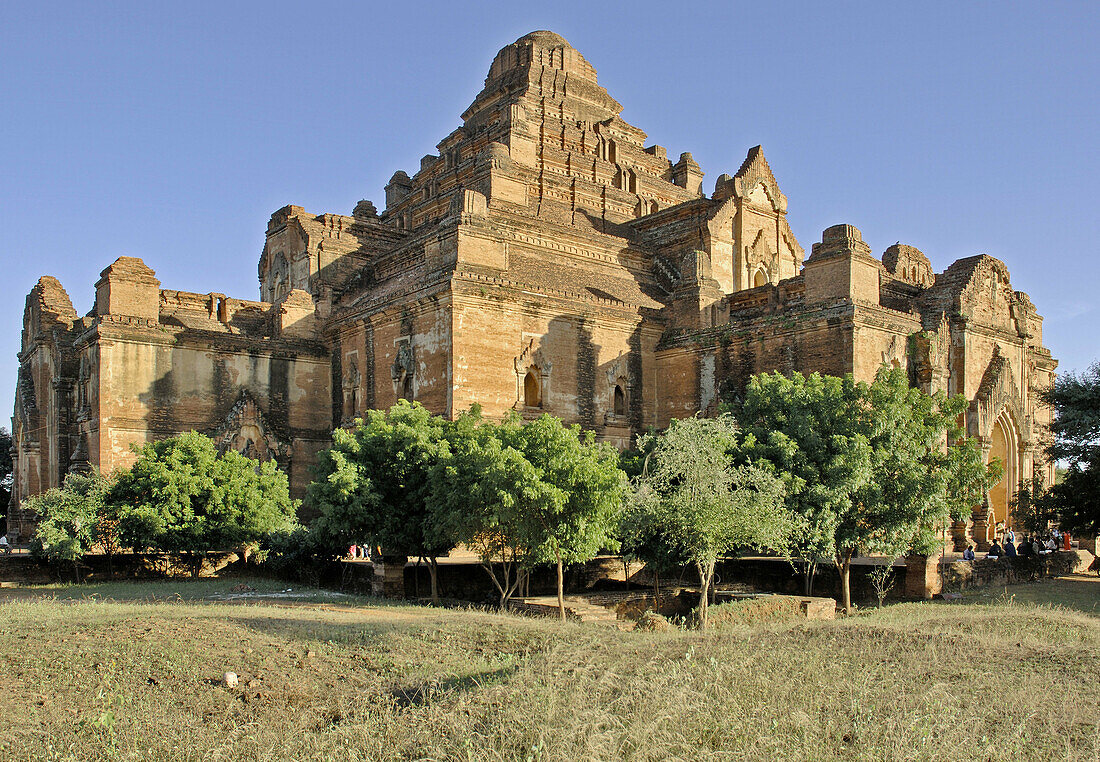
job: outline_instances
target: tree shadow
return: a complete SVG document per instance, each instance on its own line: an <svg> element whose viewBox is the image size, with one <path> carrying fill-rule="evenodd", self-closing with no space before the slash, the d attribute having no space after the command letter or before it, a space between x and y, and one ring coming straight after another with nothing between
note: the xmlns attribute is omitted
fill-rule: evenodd
<svg viewBox="0 0 1100 762"><path fill-rule="evenodd" d="M438 679L425 682L393 687L388 693L398 707L405 708L426 705L447 694L457 692L467 692L483 688L487 685L500 683L518 670L518 665L511 665L491 670L487 670L471 675Z"/></svg>
<svg viewBox="0 0 1100 762"><path fill-rule="evenodd" d="M347 622L326 622L313 619L258 615L233 614L226 617L227 621L257 633L274 639L300 643L331 642L343 645L350 644L366 646L381 646L387 637L417 628L421 623L409 620L394 620Z"/></svg>

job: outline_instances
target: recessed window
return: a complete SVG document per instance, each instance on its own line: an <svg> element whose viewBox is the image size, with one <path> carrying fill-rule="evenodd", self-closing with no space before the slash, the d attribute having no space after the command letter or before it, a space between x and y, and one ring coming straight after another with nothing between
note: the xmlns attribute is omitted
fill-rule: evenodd
<svg viewBox="0 0 1100 762"><path fill-rule="evenodd" d="M613 393L613 414L617 416L625 416L626 412L626 407L625 394L621 385L616 384Z"/></svg>

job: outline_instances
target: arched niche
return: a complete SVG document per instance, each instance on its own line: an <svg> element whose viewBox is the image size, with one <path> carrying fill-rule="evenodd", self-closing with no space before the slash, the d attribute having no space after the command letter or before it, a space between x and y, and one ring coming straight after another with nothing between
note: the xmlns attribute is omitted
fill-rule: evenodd
<svg viewBox="0 0 1100 762"><path fill-rule="evenodd" d="M766 285L769 283L767 272L762 268L758 268L754 274L753 278L752 287L755 288Z"/></svg>
<svg viewBox="0 0 1100 762"><path fill-rule="evenodd" d="M537 367L532 367L525 375L523 383L524 403L525 407L532 408L538 408L542 406L541 384L539 377L539 372Z"/></svg>

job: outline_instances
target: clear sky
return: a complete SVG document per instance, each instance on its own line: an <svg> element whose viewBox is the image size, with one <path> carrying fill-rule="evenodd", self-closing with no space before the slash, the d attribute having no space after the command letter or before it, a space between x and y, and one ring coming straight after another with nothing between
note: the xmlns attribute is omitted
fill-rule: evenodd
<svg viewBox="0 0 1100 762"><path fill-rule="evenodd" d="M167 288L258 298L256 267L270 213L291 202L314 212L348 213L361 197L384 207L383 185L397 168L413 174L423 156L460 123L460 114L476 95L497 50L535 28L563 34L595 67L601 83L624 105L623 117L675 156L690 150L703 169L708 193L719 173L734 173L750 147L760 143L789 201L789 221L807 252L826 226L845 222L859 227L877 256L897 240L923 249L939 272L957 258L985 252L1008 264L1014 288L1028 292L1045 320L1045 342L1065 369L1082 369L1098 357L1100 202L1100 2L929 2L630 2L491 3L333 3L319 2L55 3L7 3L0 32L0 229L4 229L0 315L0 422L6 424L13 397L25 294L43 273L58 276L81 314L91 309L98 273L120 255L143 257Z"/></svg>

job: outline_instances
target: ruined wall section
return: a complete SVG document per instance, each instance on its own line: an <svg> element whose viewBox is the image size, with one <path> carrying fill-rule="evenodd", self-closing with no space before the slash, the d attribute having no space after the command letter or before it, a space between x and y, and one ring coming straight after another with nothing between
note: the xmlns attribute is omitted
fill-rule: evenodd
<svg viewBox="0 0 1100 762"><path fill-rule="evenodd" d="M737 293L728 300L729 321L700 331L668 334L662 339L657 352L660 408L657 426L664 427L673 418L682 418L700 411L713 415L718 412L720 402L739 397L752 375L776 371L786 374L819 372L832 375L842 375L853 371L852 359L870 317L851 303L841 302L806 304L802 277L786 280L775 286L765 286Z"/></svg>
<svg viewBox="0 0 1100 762"><path fill-rule="evenodd" d="M305 291L291 291L277 304L234 299L215 293L202 294L162 289L153 271L140 260L124 256L105 269L96 285L96 305L89 315L79 320L56 280L44 277L29 296L16 412L17 464L13 530L26 540L33 530L34 519L18 512L21 499L59 484L66 473L96 467L106 474L131 464L136 457L131 447L193 430L212 436L220 447L231 447L257 458L275 460L289 475L293 494L301 497L310 479L308 467L329 440L330 352L318 340L314 301Z"/></svg>
<svg viewBox="0 0 1100 762"><path fill-rule="evenodd" d="M61 484L74 451L75 441L71 398L79 369L72 341L84 322L78 316L67 293L56 278L46 276L39 280L28 295L25 308L14 411L11 430L13 439L13 477L12 496L8 508L8 535L25 542L33 531L33 518L19 508L23 499Z"/></svg>
<svg viewBox="0 0 1100 762"><path fill-rule="evenodd" d="M896 310L881 304L883 265L872 256L858 229L841 224L825 230L800 276L735 292L723 299L728 321L693 331L676 327L664 336L658 348L660 425L700 410L714 415L721 401L739 396L753 374L777 371L784 374L817 372L841 376L851 372L858 380L870 381L884 362L907 368L910 336L922 328L920 316L909 310Z"/></svg>
<svg viewBox="0 0 1100 762"><path fill-rule="evenodd" d="M420 402L433 413L451 416L451 316L449 276L454 267L459 236L457 223L461 205L448 206L448 216L403 236L398 245L376 255L358 278L349 281L335 301L324 329L326 340L333 348L333 389L331 416L333 425L348 425L368 409L387 409L401 399Z"/></svg>
<svg viewBox="0 0 1100 762"><path fill-rule="evenodd" d="M293 494L300 497L309 481L308 469L317 451L328 443L327 409L330 397L328 350L318 341L312 299L303 291L289 291L275 304L235 299L219 294L202 294L160 289L152 271L139 260L121 258L105 270L98 285L94 324L75 341L89 375L79 397L86 401L81 430L91 462L105 472L128 466L135 457L130 447L193 429L215 437L222 445L242 448L253 457L274 458L290 477Z"/></svg>

